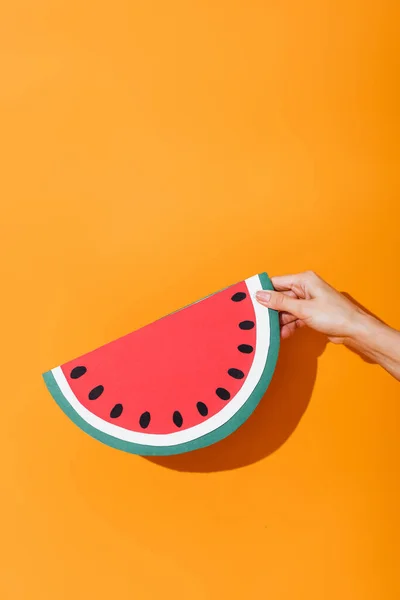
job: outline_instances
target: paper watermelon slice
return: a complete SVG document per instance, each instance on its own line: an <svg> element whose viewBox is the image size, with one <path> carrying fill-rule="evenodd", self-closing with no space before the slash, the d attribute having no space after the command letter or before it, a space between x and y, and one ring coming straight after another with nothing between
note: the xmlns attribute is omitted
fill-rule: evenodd
<svg viewBox="0 0 400 600"><path fill-rule="evenodd" d="M277 313L265 309L256 302L254 295L258 289L273 289L266 273L250 278L191 305L121 338L60 366L44 374L46 385L59 406L81 429L110 446L139 455L165 455L182 453L209 445L222 439L238 428L251 414L266 391L275 367L279 345L279 326Z"/></svg>

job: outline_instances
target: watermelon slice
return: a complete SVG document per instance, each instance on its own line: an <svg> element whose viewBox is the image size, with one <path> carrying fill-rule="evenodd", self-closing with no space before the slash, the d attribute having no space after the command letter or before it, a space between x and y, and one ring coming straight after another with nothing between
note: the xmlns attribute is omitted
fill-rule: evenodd
<svg viewBox="0 0 400 600"><path fill-rule="evenodd" d="M265 309L256 302L254 295L258 289L273 289L266 273L250 278L208 297L89 353L55 368L44 374L46 385L59 406L80 428L97 439L115 448L141 455L165 455L182 453L209 445L222 439L239 427L251 414L266 391L275 367L279 346L279 326L277 313Z"/></svg>

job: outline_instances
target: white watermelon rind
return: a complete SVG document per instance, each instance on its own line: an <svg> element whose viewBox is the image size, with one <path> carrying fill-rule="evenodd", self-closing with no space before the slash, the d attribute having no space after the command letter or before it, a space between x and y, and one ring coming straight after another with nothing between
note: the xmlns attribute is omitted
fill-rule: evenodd
<svg viewBox="0 0 400 600"><path fill-rule="evenodd" d="M245 422L253 412L268 388L275 368L279 352L280 336L278 313L268 309L269 323L269 347L261 374L251 393L239 409L225 423L203 435L182 443L163 445L142 444L121 439L98 429L90 424L77 412L61 389L52 371L49 371L43 375L47 388L64 413L79 427L85 432L102 443L123 451L144 456L162 456L180 454L198 449L214 444L231 434ZM272 283L265 272L257 276L261 287L266 290L273 289ZM268 310L260 307L264 311Z"/></svg>

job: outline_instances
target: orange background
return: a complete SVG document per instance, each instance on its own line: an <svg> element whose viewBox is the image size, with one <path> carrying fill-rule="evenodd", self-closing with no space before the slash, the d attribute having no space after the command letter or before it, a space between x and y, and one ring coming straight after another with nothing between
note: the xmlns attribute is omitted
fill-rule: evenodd
<svg viewBox="0 0 400 600"><path fill-rule="evenodd" d="M0 597L5 600L162 599L380 600L399 599L399 533L400 387L386 373L343 348L330 345L306 331L284 344L273 385L255 415L232 437L211 449L168 461L143 459L110 449L86 436L62 414L45 389L40 373L211 292L266 268L271 275L311 268L399 328L399 98L397 85L399 2L354 0L142 1L13 0L0 8L0 62L2 343L1 524Z"/></svg>

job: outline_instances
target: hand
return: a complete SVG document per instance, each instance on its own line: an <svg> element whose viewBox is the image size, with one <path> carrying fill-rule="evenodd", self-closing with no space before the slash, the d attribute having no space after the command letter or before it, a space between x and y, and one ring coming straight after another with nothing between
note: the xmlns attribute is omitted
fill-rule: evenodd
<svg viewBox="0 0 400 600"><path fill-rule="evenodd" d="M293 334L296 329L305 325L327 335L333 343L343 343L380 365L400 382L400 332L388 326L358 307L313 272L306 273L272 278L275 291L259 291L256 295L257 300L263 305L269 308L280 312L281 332L282 338L286 338Z"/></svg>
<svg viewBox="0 0 400 600"><path fill-rule="evenodd" d="M361 315L366 314L312 271L299 274L271 278L276 291L261 291L256 293L256 298L262 305L280 312L281 334L282 338L286 338L293 334L296 329L305 325L327 335L333 343L343 343L355 335L357 325Z"/></svg>

